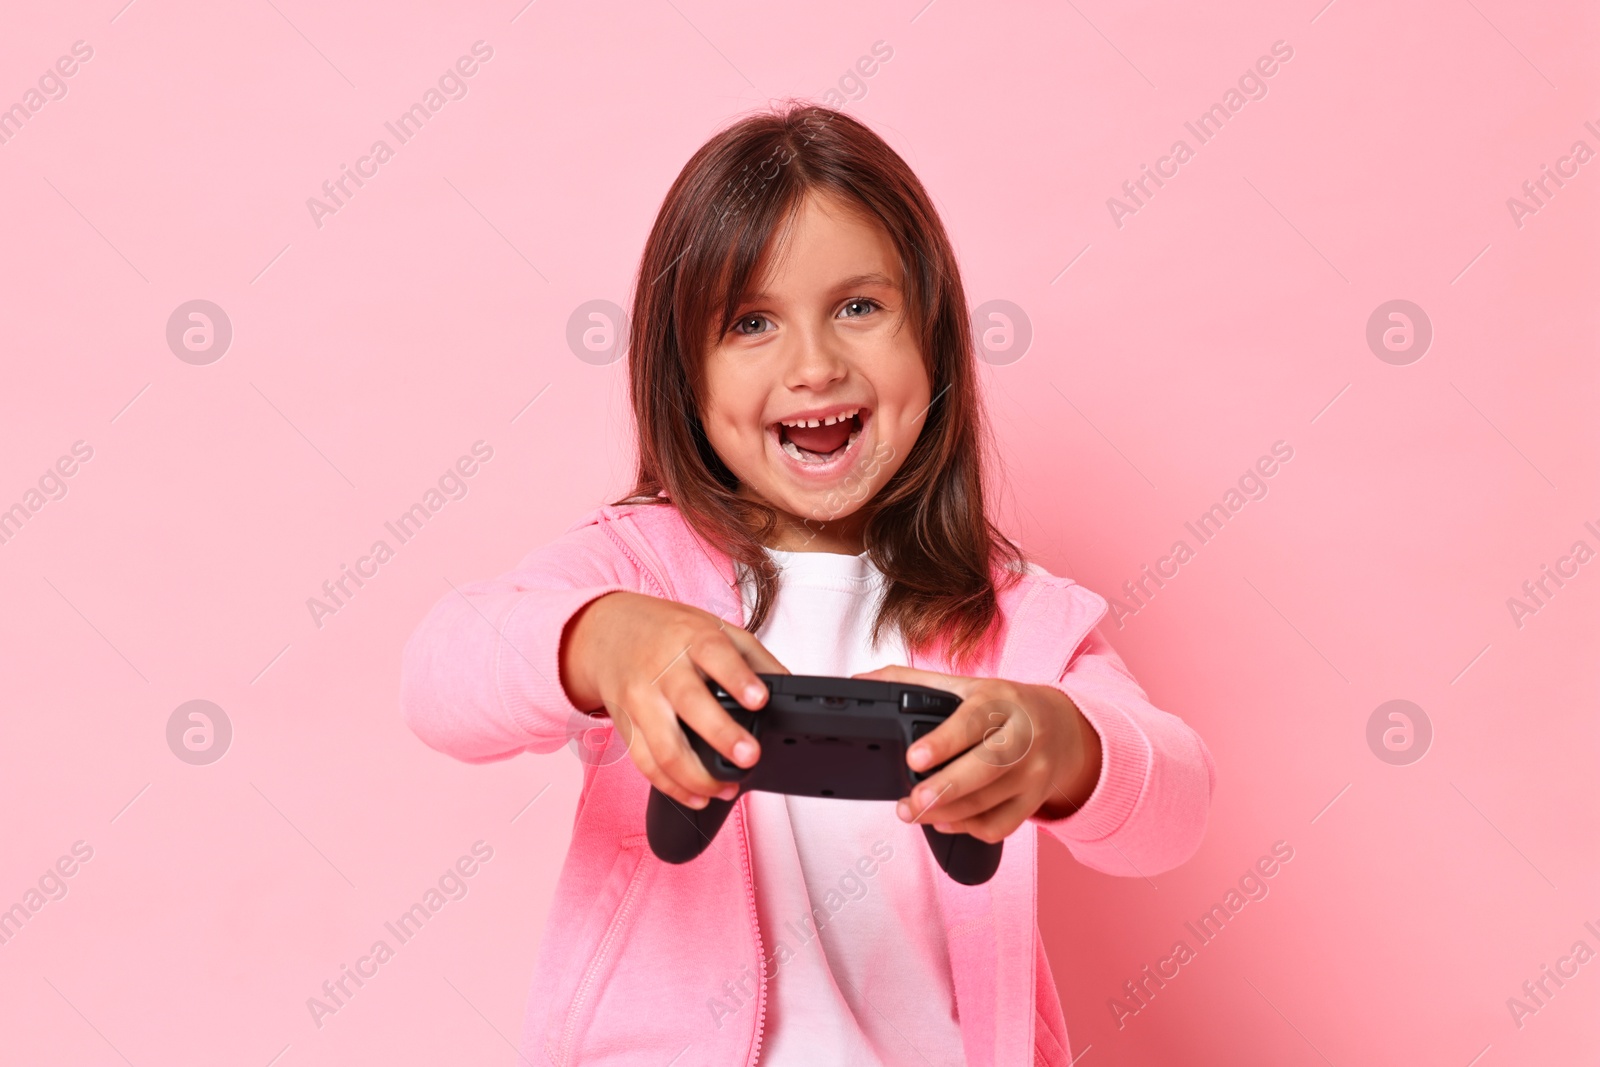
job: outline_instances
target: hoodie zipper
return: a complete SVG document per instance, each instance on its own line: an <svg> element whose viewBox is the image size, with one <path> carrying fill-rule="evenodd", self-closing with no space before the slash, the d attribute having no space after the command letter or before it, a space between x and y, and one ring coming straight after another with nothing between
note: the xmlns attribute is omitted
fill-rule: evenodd
<svg viewBox="0 0 1600 1067"><path fill-rule="evenodd" d="M736 811L741 839L741 864L745 887L747 908L756 945L758 987L756 1024L747 1067L753 1067L757 1062L764 1035L764 1023L767 1004L767 981L764 952L753 880L749 834L748 805ZM676 592L667 578L666 571L660 560L630 523L612 520L607 524L646 576L652 579L665 593L668 599L678 600ZM739 609L743 611L742 596ZM741 626L746 621L741 617Z"/></svg>
<svg viewBox="0 0 1600 1067"><path fill-rule="evenodd" d="M748 804L739 812L742 850L742 862L748 908L756 945L758 983L756 1025L747 1067L753 1067L757 1062L764 1035L764 1021L767 1005L767 981L764 949L761 935L751 868L751 854L749 843Z"/></svg>

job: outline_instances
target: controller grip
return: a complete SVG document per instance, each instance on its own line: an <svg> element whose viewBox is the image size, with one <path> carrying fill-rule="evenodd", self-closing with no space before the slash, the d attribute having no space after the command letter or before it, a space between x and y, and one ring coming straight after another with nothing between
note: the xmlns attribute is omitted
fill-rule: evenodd
<svg viewBox="0 0 1600 1067"><path fill-rule="evenodd" d="M1002 856L1004 842L988 843L966 834L948 834L937 831L931 825L923 824L922 828L937 863L952 879L963 885L974 886L987 882L997 870Z"/></svg>
<svg viewBox="0 0 1600 1067"><path fill-rule="evenodd" d="M701 855L711 843L725 821L735 801L710 798L706 807L699 809L689 808L651 786L646 813L647 839L653 853L662 861L673 864L686 863Z"/></svg>

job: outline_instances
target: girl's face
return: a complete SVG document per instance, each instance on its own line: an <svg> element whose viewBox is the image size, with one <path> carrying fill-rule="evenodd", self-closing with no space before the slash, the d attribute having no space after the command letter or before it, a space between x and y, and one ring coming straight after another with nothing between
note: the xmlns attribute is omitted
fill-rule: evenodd
<svg viewBox="0 0 1600 1067"><path fill-rule="evenodd" d="M741 303L729 331L712 340L706 354L702 422L713 449L739 480L741 494L757 497L780 512L780 530L769 547L794 550L861 552L861 505L896 473L919 435L932 395L918 343L902 318L905 306L896 251L884 228L836 198L807 195L796 215L780 258Z"/></svg>

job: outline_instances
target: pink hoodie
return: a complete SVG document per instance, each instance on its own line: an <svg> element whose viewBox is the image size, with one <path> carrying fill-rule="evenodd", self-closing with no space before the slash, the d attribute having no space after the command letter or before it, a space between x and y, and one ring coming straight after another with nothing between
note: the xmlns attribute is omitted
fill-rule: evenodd
<svg viewBox="0 0 1600 1067"><path fill-rule="evenodd" d="M754 1065L759 1053L767 996L744 804L738 802L711 849L686 865L657 861L644 839L648 780L624 757L586 762L573 832L536 962L521 1046L524 1064ZM1204 833L1216 770L1199 735L1176 716L1155 708L1097 628L1107 602L1084 586L1032 570L1000 595L1004 624L978 666L961 673L1057 686L1073 700L1103 739L1103 775L1083 808L1059 820L1031 818L1006 840L1002 863L990 882L972 888L938 879L965 1053L969 1067L1067 1067L1071 1060L1064 1020L1037 926L1036 826L1056 836L1079 862L1105 873L1136 877L1171 870L1196 852ZM698 606L735 625L745 625L732 560L696 535L673 506L665 504L601 507L497 580L468 583L436 604L404 648L401 701L408 724L428 746L473 764L560 749L589 723L559 683L558 646L567 622L586 604L607 591L631 590ZM909 666L957 674L946 662L925 659Z"/></svg>

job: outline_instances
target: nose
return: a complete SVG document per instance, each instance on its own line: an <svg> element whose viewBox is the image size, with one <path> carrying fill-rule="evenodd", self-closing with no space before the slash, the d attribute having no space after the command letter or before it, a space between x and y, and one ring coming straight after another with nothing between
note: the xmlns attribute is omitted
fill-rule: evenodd
<svg viewBox="0 0 1600 1067"><path fill-rule="evenodd" d="M814 328L796 331L785 375L787 387L795 389L821 390L845 377L847 365L837 339L830 330Z"/></svg>

